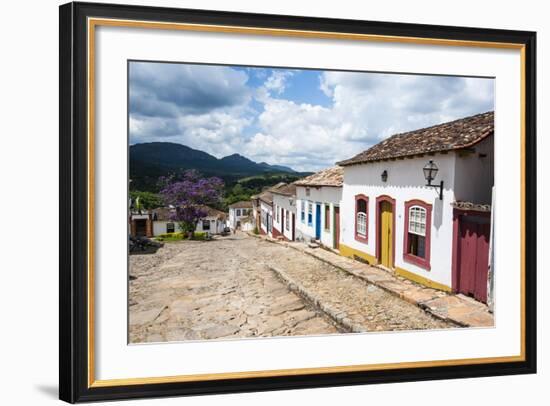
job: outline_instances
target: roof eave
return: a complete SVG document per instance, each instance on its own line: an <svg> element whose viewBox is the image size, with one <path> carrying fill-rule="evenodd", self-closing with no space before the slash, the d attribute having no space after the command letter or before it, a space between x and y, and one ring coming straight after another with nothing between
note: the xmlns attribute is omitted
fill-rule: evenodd
<svg viewBox="0 0 550 406"><path fill-rule="evenodd" d="M428 154L433 154L460 150L464 149L469 148L476 145L490 136L494 134L494 130L491 129L472 142L458 146L429 151L421 152L417 152L409 154L390 156L382 158L373 159L367 160L363 160L354 162L350 162L350 160L345 161L337 162L337 164L344 167L349 166L365 164L383 161L400 159L409 158L417 156L419 157Z"/></svg>

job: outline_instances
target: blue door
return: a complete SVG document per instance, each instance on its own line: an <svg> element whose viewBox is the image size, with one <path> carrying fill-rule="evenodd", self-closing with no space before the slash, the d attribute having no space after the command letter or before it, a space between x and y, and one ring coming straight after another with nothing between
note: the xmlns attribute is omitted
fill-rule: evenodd
<svg viewBox="0 0 550 406"><path fill-rule="evenodd" d="M316 205L316 209L315 228L315 236L317 240L320 240L321 234L321 206L318 202Z"/></svg>

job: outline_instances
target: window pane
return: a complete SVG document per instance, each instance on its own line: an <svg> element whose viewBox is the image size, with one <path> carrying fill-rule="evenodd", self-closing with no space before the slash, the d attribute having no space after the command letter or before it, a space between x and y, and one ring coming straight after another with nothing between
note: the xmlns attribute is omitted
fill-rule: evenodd
<svg viewBox="0 0 550 406"><path fill-rule="evenodd" d="M421 236L425 236L426 228L426 209L418 206L414 206L409 209L409 222L408 229L410 233L413 233Z"/></svg>
<svg viewBox="0 0 550 406"><path fill-rule="evenodd" d="M415 234L409 232L408 239L409 243L408 244L408 253L416 256L421 258L425 258L425 237Z"/></svg>
<svg viewBox="0 0 550 406"><path fill-rule="evenodd" d="M357 225L356 230L357 228L357 234L359 234L363 236L366 236L367 222L365 213L358 213L357 216Z"/></svg>

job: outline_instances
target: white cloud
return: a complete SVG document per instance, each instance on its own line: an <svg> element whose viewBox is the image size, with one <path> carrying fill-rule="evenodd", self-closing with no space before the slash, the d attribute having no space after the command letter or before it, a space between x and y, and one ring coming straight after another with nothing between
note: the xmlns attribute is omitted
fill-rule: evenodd
<svg viewBox="0 0 550 406"><path fill-rule="evenodd" d="M271 74L264 83L264 87L270 91L279 94L279 95L283 93L285 89L288 84L288 80L295 74L291 71L285 70L273 70Z"/></svg>
<svg viewBox="0 0 550 406"><path fill-rule="evenodd" d="M179 64L147 63L131 63L130 68L130 143L136 143L160 141L180 143L220 157L234 153L235 147L242 143L244 130L252 121L249 103L251 99L251 90L246 84L248 77L245 72L227 67Z"/></svg>
<svg viewBox="0 0 550 406"><path fill-rule="evenodd" d="M416 129L493 109L493 81L489 79L360 73L338 72L325 72L320 79L320 89L333 100L330 107L307 104L298 104L291 101L271 97L269 93L260 89L256 94L256 99L264 104L264 111L258 116L258 130L244 150L251 157L278 164L288 165L299 170L317 170L353 156L392 134Z"/></svg>
<svg viewBox="0 0 550 406"><path fill-rule="evenodd" d="M494 81L490 79L344 72L325 72L320 75L319 88L331 101L329 106L293 102L280 97L285 89L301 77L290 70L247 69L243 71L225 67L198 66L157 64L145 65L133 71L135 80L131 82L131 99L130 134L132 143L158 141L178 142L220 157L237 152L254 160L289 166L298 170L317 170L353 156L392 134L416 129L493 109ZM264 83L253 89L247 82L249 74ZM307 100L307 93L301 97Z"/></svg>

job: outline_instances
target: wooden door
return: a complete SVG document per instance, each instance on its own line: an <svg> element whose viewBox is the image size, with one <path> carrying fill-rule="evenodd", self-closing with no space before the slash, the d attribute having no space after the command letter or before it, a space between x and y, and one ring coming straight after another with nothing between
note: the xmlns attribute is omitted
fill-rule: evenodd
<svg viewBox="0 0 550 406"><path fill-rule="evenodd" d="M457 252L458 270L456 291L475 298L475 299L483 302L487 302L487 283L489 263L488 262L489 250L490 220L486 217L469 216L460 216L459 221L459 225L457 247Z"/></svg>
<svg viewBox="0 0 550 406"><path fill-rule="evenodd" d="M388 268L392 268L393 260L392 244L393 238L392 234L393 232L393 215L391 202L383 201L380 204L380 245L380 256L379 260L382 265Z"/></svg>
<svg viewBox="0 0 550 406"><path fill-rule="evenodd" d="M318 240L322 239L321 238L321 206L320 204L316 204L316 210L315 229L315 238Z"/></svg>
<svg viewBox="0 0 550 406"><path fill-rule="evenodd" d="M295 239L295 215L296 214L292 213L292 241L296 240Z"/></svg>
<svg viewBox="0 0 550 406"><path fill-rule="evenodd" d="M334 206L334 225L333 229L334 243L334 247L335 249L339 249L340 229L340 211L338 206Z"/></svg>
<svg viewBox="0 0 550 406"><path fill-rule="evenodd" d="M144 237L147 236L147 220L143 219L137 219L136 221L135 219L136 227L136 236L140 237Z"/></svg>

